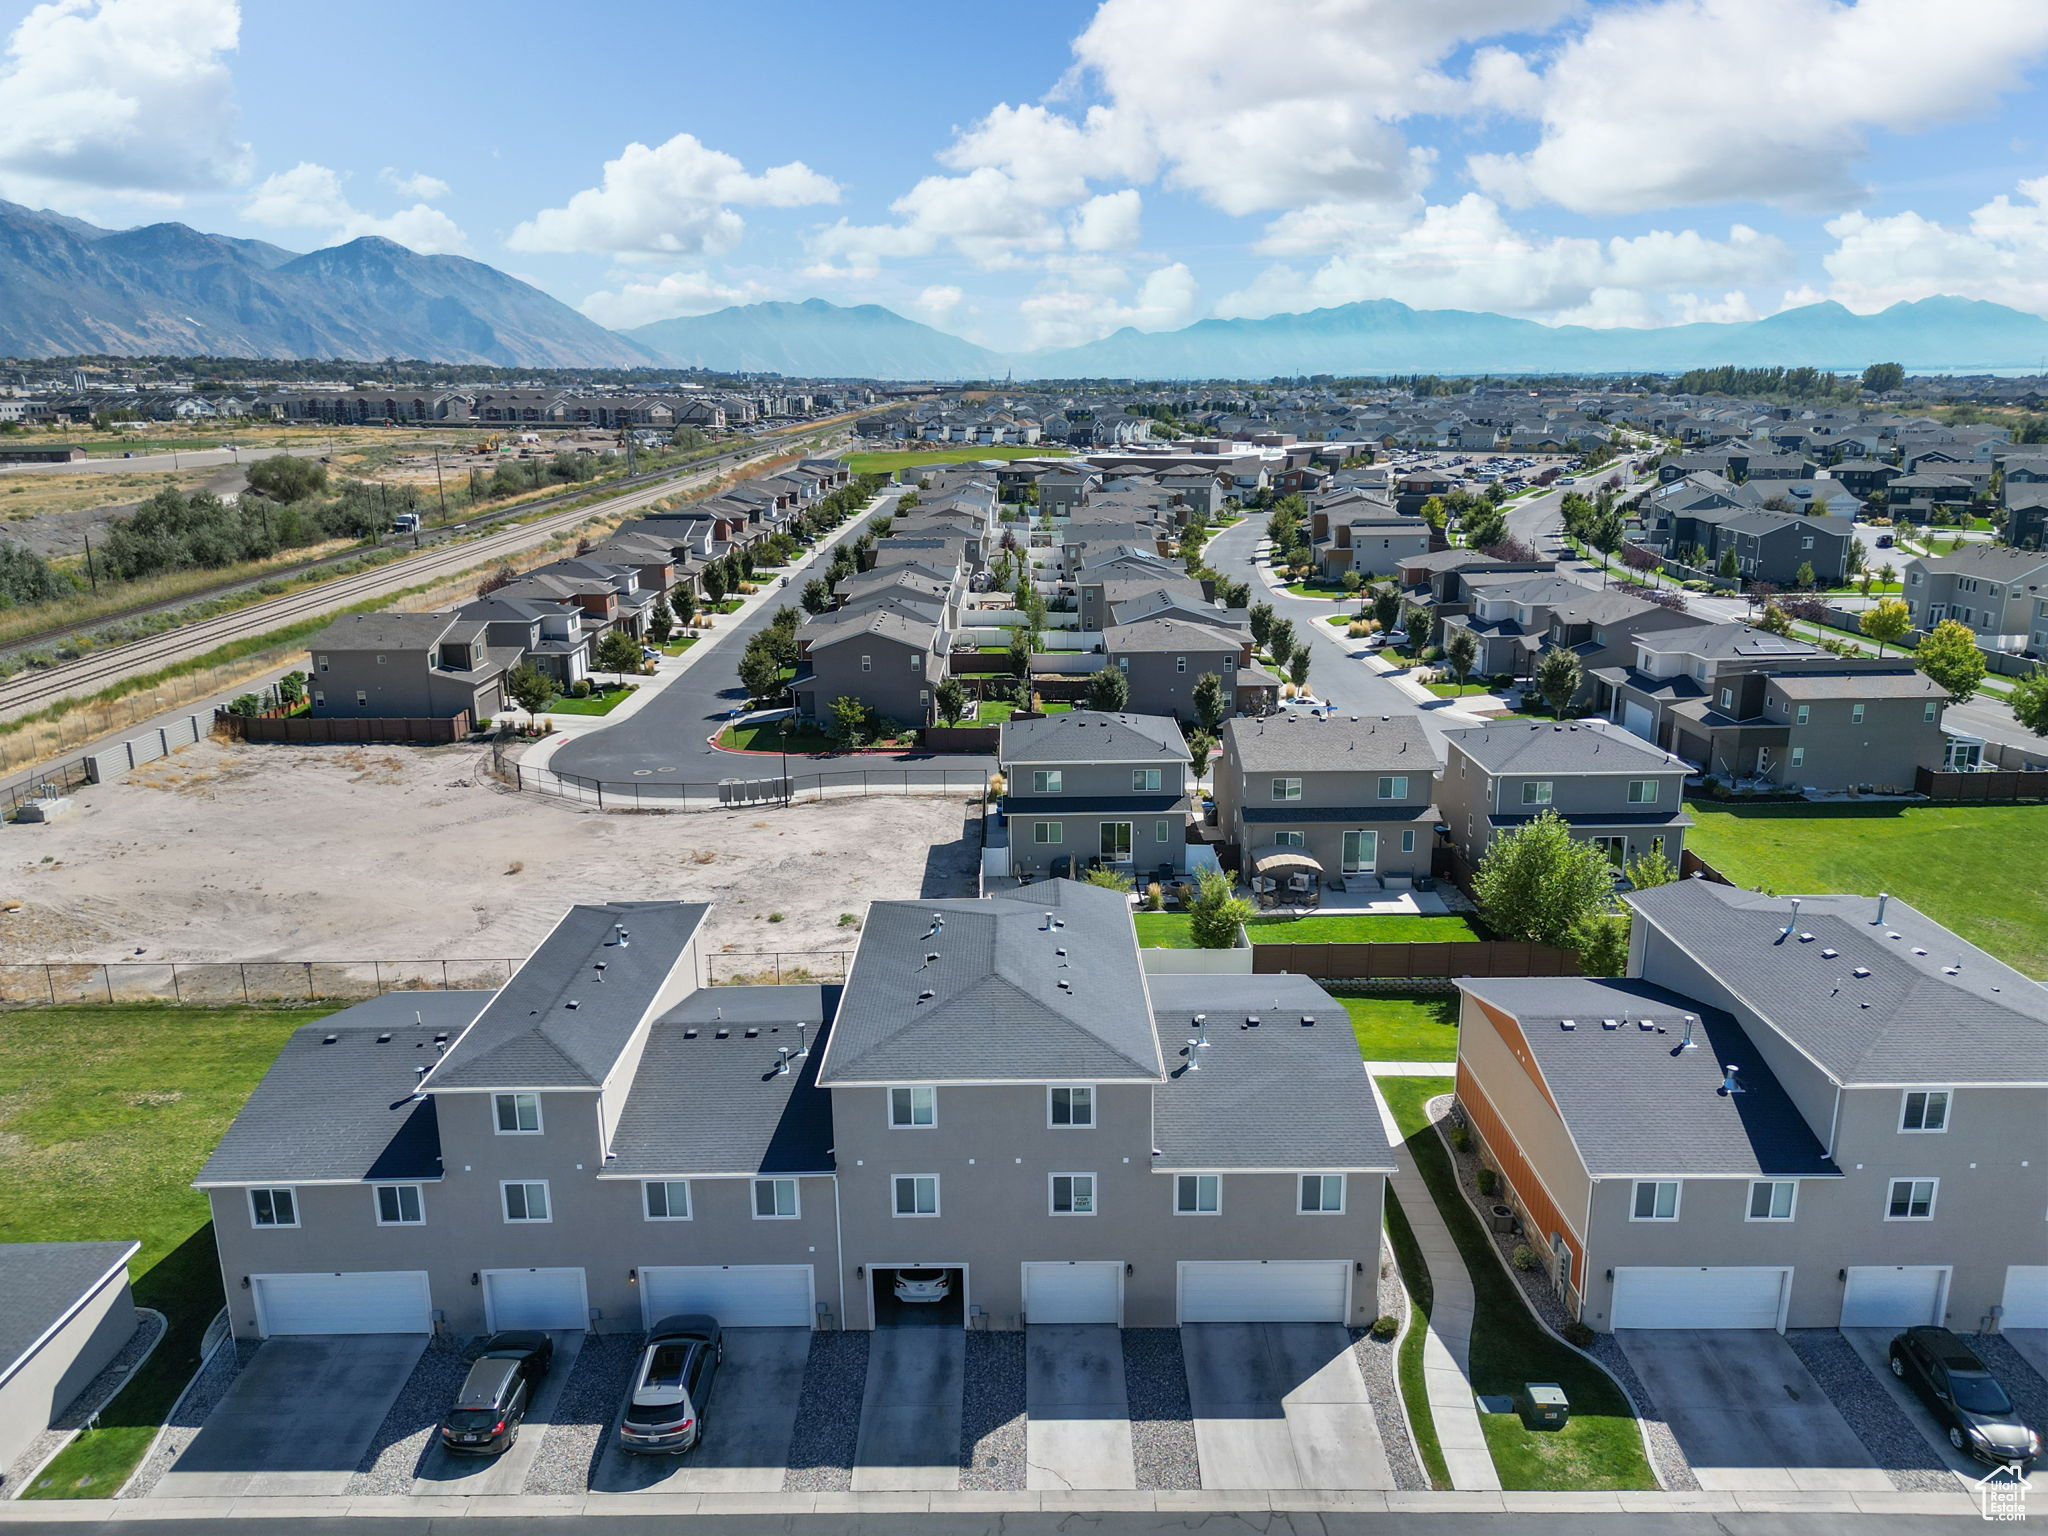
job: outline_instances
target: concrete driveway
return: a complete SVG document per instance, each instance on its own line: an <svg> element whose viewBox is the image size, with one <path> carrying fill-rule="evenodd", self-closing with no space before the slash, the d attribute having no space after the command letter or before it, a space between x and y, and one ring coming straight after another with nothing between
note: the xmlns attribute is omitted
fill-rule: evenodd
<svg viewBox="0 0 2048 1536"><path fill-rule="evenodd" d="M1889 1491L1893 1485L1783 1337L1769 1330L1617 1330L1616 1337L1672 1429L1705 1491Z"/></svg>
<svg viewBox="0 0 2048 1536"><path fill-rule="evenodd" d="M1955 1448L1916 1391L1904 1381L1894 1376L1889 1367L1889 1345L1901 1330L1895 1327L1877 1328L1844 1328L1839 1331L1878 1378L1889 1396L1941 1462L1968 1491L1992 1471L1992 1467ZM2030 1494L2048 1497L2048 1469L2037 1464L2025 1479Z"/></svg>
<svg viewBox="0 0 2048 1536"><path fill-rule="evenodd" d="M161 1498L297 1497L341 1494L427 1345L427 1335L351 1335L280 1338L267 1341L243 1369L193 1441L151 1492Z"/></svg>
<svg viewBox="0 0 2048 1536"><path fill-rule="evenodd" d="M2044 1380L2048 1380L2048 1329L2020 1328L2004 1330L2003 1336L2022 1357Z"/></svg>
<svg viewBox="0 0 2048 1536"><path fill-rule="evenodd" d="M1027 1489L1033 1490L1134 1490L1136 1481L1120 1331L1112 1325L1031 1325L1026 1332Z"/></svg>
<svg viewBox="0 0 2048 1536"><path fill-rule="evenodd" d="M1347 1329L1338 1324L1190 1324L1180 1328L1204 1489L1392 1489L1394 1482Z"/></svg>
<svg viewBox="0 0 2048 1536"><path fill-rule="evenodd" d="M852 1480L853 1491L955 1491L959 1488L964 1379L964 1331L928 1328L878 1328L872 1334Z"/></svg>
<svg viewBox="0 0 2048 1536"><path fill-rule="evenodd" d="M492 1458L448 1453L435 1432L421 1458L412 1492L416 1495L514 1495L520 1493L578 1359L585 1335L581 1330L558 1330L551 1333L555 1351L549 1373L540 1385L512 1447Z"/></svg>
<svg viewBox="0 0 2048 1536"><path fill-rule="evenodd" d="M706 1413L704 1439L696 1449L680 1457L636 1456L620 1450L616 1435L610 1436L590 1484L594 1492L757 1493L781 1491L812 1337L809 1328L735 1328L724 1333L724 1354Z"/></svg>

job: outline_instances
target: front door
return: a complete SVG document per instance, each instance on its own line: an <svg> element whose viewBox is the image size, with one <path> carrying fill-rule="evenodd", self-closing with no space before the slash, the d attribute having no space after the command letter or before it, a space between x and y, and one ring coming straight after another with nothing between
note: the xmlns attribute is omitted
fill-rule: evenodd
<svg viewBox="0 0 2048 1536"><path fill-rule="evenodd" d="M1342 872L1346 874L1368 874L1375 870L1378 832L1374 831L1345 831L1342 836Z"/></svg>
<svg viewBox="0 0 2048 1536"><path fill-rule="evenodd" d="M1102 822L1100 826L1100 840L1099 853L1103 861L1110 863L1130 863L1132 856L1132 822Z"/></svg>

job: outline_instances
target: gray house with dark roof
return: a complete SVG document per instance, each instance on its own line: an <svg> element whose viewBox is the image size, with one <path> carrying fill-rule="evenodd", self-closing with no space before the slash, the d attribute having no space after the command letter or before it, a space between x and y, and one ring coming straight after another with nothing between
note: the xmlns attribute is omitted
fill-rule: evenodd
<svg viewBox="0 0 2048 1536"><path fill-rule="evenodd" d="M10 1468L112 1362L136 1332L139 1321L130 1289L128 1263L141 1246L132 1240L0 1244L0 1386L0 1468Z"/></svg>
<svg viewBox="0 0 2048 1536"><path fill-rule="evenodd" d="M473 721L494 717L503 705L503 675L523 659L517 647L497 642L486 622L453 612L417 614L381 613L343 615L307 642L310 653L310 705L314 716L356 718L448 718L466 715Z"/></svg>
<svg viewBox="0 0 2048 1536"><path fill-rule="evenodd" d="M1006 783L1002 829L1008 840L1008 873L1016 876L1077 875L1088 867L1102 865L1127 870L1141 882L1186 869L1186 831L1193 802L1188 790L1189 747L1178 723L1166 717L1076 710L1029 720L1008 720L1000 727L998 758Z"/></svg>

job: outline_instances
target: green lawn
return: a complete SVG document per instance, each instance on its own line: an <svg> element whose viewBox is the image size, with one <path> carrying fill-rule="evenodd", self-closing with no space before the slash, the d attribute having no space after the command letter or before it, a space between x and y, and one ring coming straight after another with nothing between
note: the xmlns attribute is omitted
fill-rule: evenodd
<svg viewBox="0 0 2048 1536"><path fill-rule="evenodd" d="M1327 600L1349 600L1355 598L1356 592L1345 588L1340 582L1311 582L1288 583L1283 590L1298 597Z"/></svg>
<svg viewBox="0 0 2048 1536"><path fill-rule="evenodd" d="M618 686L608 684L583 699L557 694L539 713L591 716L604 716L627 699L635 690L632 685Z"/></svg>
<svg viewBox="0 0 2048 1536"><path fill-rule="evenodd" d="M1408 1331L1401 1341L1397 1363L1398 1382L1423 1466L1434 1487L1449 1488L1451 1484L1427 1395L1423 1363L1427 1323L1433 1307L1433 1283L1400 1202L1390 1188L1385 1195L1385 1226L1410 1301L1411 1313Z"/></svg>
<svg viewBox="0 0 2048 1536"><path fill-rule="evenodd" d="M1485 694L1492 691L1487 683L1469 681L1464 684L1432 682L1424 685L1434 696L1445 698L1460 697L1475 694Z"/></svg>
<svg viewBox="0 0 2048 1536"><path fill-rule="evenodd" d="M1556 1382L1565 1389L1573 1413L1564 1430L1531 1430L1517 1414L1481 1414L1481 1425L1504 1488L1514 1490L1655 1489L1658 1485L1645 1457L1637 1424L1622 1391L1591 1359L1551 1336L1535 1321L1518 1287L1500 1265L1490 1242L1457 1189L1452 1161L1424 1115L1428 1100L1452 1090L1452 1079L1383 1077L1376 1080L1406 1138L1410 1152L1458 1246L1472 1280L1475 1298L1470 1366L1475 1391L1481 1396L1511 1396L1528 1381Z"/></svg>
<svg viewBox="0 0 2048 1536"><path fill-rule="evenodd" d="M1341 997L1365 1061L1437 1061L1449 1063L1456 1059L1459 999L1452 995L1417 993Z"/></svg>
<svg viewBox="0 0 2048 1536"><path fill-rule="evenodd" d="M785 750L793 754L826 754L842 750L841 743L813 725L794 725L788 732L786 742L782 736L779 719L728 727L720 733L717 743L721 747L741 751L778 752Z"/></svg>
<svg viewBox="0 0 2048 1536"><path fill-rule="evenodd" d="M896 470L924 464L972 462L991 459L1059 458L1068 456L1058 444L1043 444L1035 446L996 446L948 445L906 452L858 452L847 456L847 464L853 474L893 474Z"/></svg>
<svg viewBox="0 0 2048 1536"><path fill-rule="evenodd" d="M663 654L670 656L679 656L698 643L699 636L687 635L672 640L659 647Z"/></svg>
<svg viewBox="0 0 2048 1536"><path fill-rule="evenodd" d="M2048 805L1984 806L1801 804L1736 807L1695 800L1687 804L1696 821L1687 845L1737 884L1784 894L1885 891L1903 899L2032 977L2048 976Z"/></svg>
<svg viewBox="0 0 2048 1536"><path fill-rule="evenodd" d="M1295 918L1282 914L1258 914L1246 924L1252 943L1329 942L1433 942L1478 940L1479 936L1466 918L1457 916L1431 917L1403 915L1335 914ZM1191 948L1187 913L1137 913L1140 947Z"/></svg>
<svg viewBox="0 0 2048 1536"><path fill-rule="evenodd" d="M0 1031L0 1168L12 1195L0 1217L0 1242L136 1239L142 1247L131 1263L136 1301L166 1314L171 1332L103 1416L101 1429L74 1442L37 1480L24 1497L110 1497L143 1455L160 1422L196 1367L203 1330L223 1304L207 1199L188 1185L291 1031L331 1010L126 1006L37 1009L7 1013Z"/></svg>

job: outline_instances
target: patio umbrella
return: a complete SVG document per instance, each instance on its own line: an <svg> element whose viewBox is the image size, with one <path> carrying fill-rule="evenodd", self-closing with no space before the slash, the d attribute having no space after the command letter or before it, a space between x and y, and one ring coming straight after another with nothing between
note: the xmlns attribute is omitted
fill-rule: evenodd
<svg viewBox="0 0 2048 1536"><path fill-rule="evenodd" d="M1324 866L1302 848L1282 845L1268 845L1253 851L1252 861L1255 871L1262 875L1280 875L1298 872L1321 874Z"/></svg>

